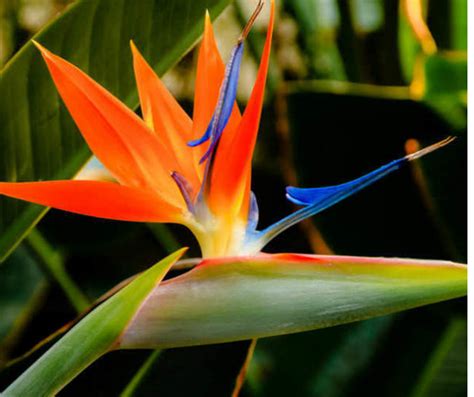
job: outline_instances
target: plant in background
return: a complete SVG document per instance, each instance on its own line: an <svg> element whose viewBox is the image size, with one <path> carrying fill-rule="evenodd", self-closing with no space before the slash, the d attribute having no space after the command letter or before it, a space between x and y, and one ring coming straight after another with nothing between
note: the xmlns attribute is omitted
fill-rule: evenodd
<svg viewBox="0 0 474 397"><path fill-rule="evenodd" d="M87 315L5 391L5 395L48 395L56 392L88 365L103 354L114 349L177 347L249 339L319 328L362 319L461 296L466 293L466 269L464 265L437 261L292 254L261 254L266 244L289 227L341 201L408 163L451 142L449 138L389 163L362 177L340 185L318 188L287 187L287 198L302 208L262 230L258 230L258 205L251 188L251 165L261 114L273 32L274 5L272 0L269 25L255 84L244 112L240 115L236 94L245 39L263 6L261 1L240 36L225 67L218 52L208 13L205 19L204 37L199 51L193 115L190 119L132 43L133 62L143 120L110 93L73 65L37 43L63 101L92 151L118 182L81 181L0 182L0 193L10 197L89 216L125 221L179 223L189 228L199 243L203 259L198 266L181 276L160 283L167 272L179 259L183 250L169 256L136 278Z"/></svg>

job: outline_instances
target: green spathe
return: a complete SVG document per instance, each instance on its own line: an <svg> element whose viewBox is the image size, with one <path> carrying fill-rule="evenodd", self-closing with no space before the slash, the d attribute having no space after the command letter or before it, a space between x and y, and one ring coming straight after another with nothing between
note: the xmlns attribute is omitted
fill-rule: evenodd
<svg viewBox="0 0 474 397"><path fill-rule="evenodd" d="M209 260L184 275L162 283L154 290L124 333L120 347L125 348L163 348L225 342L298 332L332 326L382 315L465 295L467 288L467 267L450 262L409 259L398 259L281 254Z"/></svg>
<svg viewBox="0 0 474 397"><path fill-rule="evenodd" d="M161 279L184 251L180 250L166 258L149 270L140 275L132 282L94 310L80 322L4 392L6 396L46 396L57 392L87 366L111 349L150 348L164 348L227 342L310 330L365 319L465 295L467 288L467 266L445 261L284 254L212 259L205 260L193 270L160 284Z"/></svg>

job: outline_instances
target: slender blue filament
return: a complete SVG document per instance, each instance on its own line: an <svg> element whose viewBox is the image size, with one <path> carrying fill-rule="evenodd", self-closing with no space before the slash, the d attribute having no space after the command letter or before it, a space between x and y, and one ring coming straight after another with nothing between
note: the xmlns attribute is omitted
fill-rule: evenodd
<svg viewBox="0 0 474 397"><path fill-rule="evenodd" d="M186 178L174 170L171 174L171 176L175 182L178 187L183 198L186 204L187 208L191 213L195 213L192 195L192 190L191 186Z"/></svg>

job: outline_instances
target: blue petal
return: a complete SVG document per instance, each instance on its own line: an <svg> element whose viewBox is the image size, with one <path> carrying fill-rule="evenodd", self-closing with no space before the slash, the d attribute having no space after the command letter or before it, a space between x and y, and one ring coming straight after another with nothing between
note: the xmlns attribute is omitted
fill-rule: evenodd
<svg viewBox="0 0 474 397"><path fill-rule="evenodd" d="M324 210L368 186L392 172L398 169L408 162L419 158L452 142L456 137L448 137L448 138L391 162L355 180L339 185L317 188L305 188L287 187L287 198L296 204L303 205L304 207L271 225L258 233L258 237L254 237L258 240L258 245L263 248L268 242L285 230L299 222Z"/></svg>
<svg viewBox="0 0 474 397"><path fill-rule="evenodd" d="M234 48L226 68L226 73L220 90L218 102L212 118L205 132L202 137L194 141L188 143L189 146L196 146L205 142L210 139L211 143L208 149L199 162L201 163L208 159L213 152L219 140L221 135L227 124L231 115L236 96L240 68L243 52L243 42L239 42Z"/></svg>
<svg viewBox="0 0 474 397"><path fill-rule="evenodd" d="M228 85L227 85L222 104L222 108L220 116L217 125L217 134L221 134L225 127L231 115L234 104L236 97L240 67L243 54L243 41L242 43L237 44L231 57L231 64L228 76Z"/></svg>
<svg viewBox="0 0 474 397"><path fill-rule="evenodd" d="M193 147L199 146L200 145L208 140L211 136L212 128L214 121L214 115L213 115L209 124L203 136L200 138L188 142L188 146Z"/></svg>
<svg viewBox="0 0 474 397"><path fill-rule="evenodd" d="M307 206L314 206L315 211L327 208L359 191L401 167L403 163L410 161L404 157L383 166L357 179L343 184L318 188L306 188L286 187L287 198L295 204Z"/></svg>

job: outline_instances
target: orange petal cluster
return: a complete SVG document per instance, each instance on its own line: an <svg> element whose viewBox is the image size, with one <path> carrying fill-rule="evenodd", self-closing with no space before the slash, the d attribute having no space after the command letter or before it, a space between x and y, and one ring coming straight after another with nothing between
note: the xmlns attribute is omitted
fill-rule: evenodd
<svg viewBox="0 0 474 397"><path fill-rule="evenodd" d="M107 90L75 66L35 42L43 57L60 96L92 152L113 175L117 182L82 181L12 182L0 182L0 194L71 212L102 218L130 221L182 223L190 228L199 240L204 253L224 254L229 250L238 251L245 240L244 235L249 209L251 178L251 161L259 124L270 53L275 6L271 0L271 16L263 54L256 80L248 105L242 116L235 102L230 117L220 137L214 157L215 162L206 177L206 164L199 163L209 146L209 142L191 148L189 142L198 138L206 131L216 109L226 72L226 67L218 51L209 14L205 14L204 33L198 56L193 115L193 120L188 116L132 42L133 65L143 118L138 116ZM246 28L251 26L259 8Z"/></svg>
<svg viewBox="0 0 474 397"><path fill-rule="evenodd" d="M207 127L217 103L220 87L224 78L225 68L217 47L209 15L206 12L204 35L199 52L197 67L193 121L185 112L137 49L132 42L133 64L142 112L143 120L105 89L75 66L35 42L45 61L59 93L66 106L91 150L116 179L118 183L90 181L62 181L15 183L0 182L0 193L12 197L85 215L129 221L174 222L184 223L187 208L179 190L171 176L171 172L177 172L188 180L194 199L200 190L204 169L199 163L207 145L191 148L186 143L200 136ZM264 54L252 97L243 119L236 104L223 135L217 159L219 166L213 176L213 186L208 200L212 208L221 213L225 210L224 201L229 199L233 206L248 207L248 197L250 186L250 159L258 126L271 37L272 18ZM235 186L229 186L228 177L235 178ZM235 150L240 152L236 155L231 154ZM226 164L226 157L232 160Z"/></svg>

